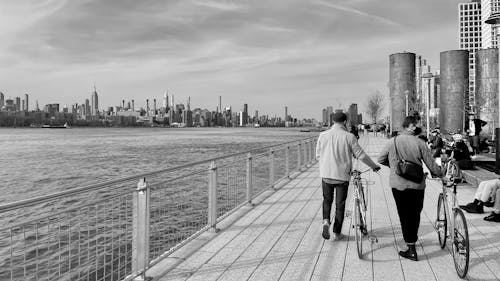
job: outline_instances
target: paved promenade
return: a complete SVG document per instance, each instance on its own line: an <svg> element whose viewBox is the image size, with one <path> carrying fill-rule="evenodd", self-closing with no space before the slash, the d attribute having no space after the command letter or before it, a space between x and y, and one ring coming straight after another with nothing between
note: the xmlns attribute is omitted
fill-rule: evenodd
<svg viewBox="0 0 500 281"><path fill-rule="evenodd" d="M363 175L369 182L368 202L369 206L368 221L374 235L378 236L378 243L370 244L365 238L363 259L358 259L350 215L346 217L343 229L346 238L340 241L324 240L321 236L321 211L322 195L317 164L297 177L249 210L244 216L225 226L212 238L188 256L172 255L171 260L176 260L175 267L163 273L159 280L165 281L170 280L314 280L460 280L456 274L449 247L440 250L433 225L436 215L436 207L440 186L436 181L429 181L421 220L420 237L417 249L420 261L415 262L400 258L397 253L399 248L404 246L399 220L391 191L388 185L388 168L383 168L380 175L370 172ZM490 223L483 220L484 215L466 214L469 230L471 248L470 267L466 280L500 280L500 223ZM362 138L360 142L369 154L375 157L387 140L371 136ZM464 203L470 201L476 188L469 185L461 185L458 189L459 202ZM350 193L345 209L350 211L352 204Z"/></svg>

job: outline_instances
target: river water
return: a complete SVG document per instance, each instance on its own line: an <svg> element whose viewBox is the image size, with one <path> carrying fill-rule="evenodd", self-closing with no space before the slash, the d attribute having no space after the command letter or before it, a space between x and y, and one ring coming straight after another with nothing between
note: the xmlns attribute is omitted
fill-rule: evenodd
<svg viewBox="0 0 500 281"><path fill-rule="evenodd" d="M291 140L308 137L311 133L299 132L298 128L289 129L265 128L109 128L32 129L0 129L0 204L11 202L58 191L104 181L176 166L187 163Z"/></svg>
<svg viewBox="0 0 500 281"><path fill-rule="evenodd" d="M318 133L302 133L299 129L253 128L116 128L24 129L0 129L0 205L110 180L123 178L211 158L313 136ZM114 186L110 185L106 191L93 192L67 197L42 204L0 214L0 280L119 280L131 272L132 208L131 190L137 183L135 178ZM207 194L206 189L207 177L205 164L193 166L206 172L166 186L152 187L150 236L151 258L155 257L197 231L206 225ZM237 205L245 195L245 191L234 187L242 185L245 161L227 165L222 162L217 201L221 202L218 212L225 212ZM269 178L267 161L260 163L254 158L256 186L266 187ZM100 203L96 203L114 193L122 193L126 195L115 196ZM158 178L151 178L151 182L166 180L168 175L162 175ZM59 210L68 210L59 214Z"/></svg>

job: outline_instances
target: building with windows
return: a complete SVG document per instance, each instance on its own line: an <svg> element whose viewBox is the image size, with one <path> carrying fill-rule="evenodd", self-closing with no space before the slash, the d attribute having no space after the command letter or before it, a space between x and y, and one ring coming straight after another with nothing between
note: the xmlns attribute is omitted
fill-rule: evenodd
<svg viewBox="0 0 500 281"><path fill-rule="evenodd" d="M482 48L494 48L498 46L497 42L496 29L496 25L488 24L484 22L494 13L500 11L500 0L481 0L480 6L482 22L481 27L481 36Z"/></svg>
<svg viewBox="0 0 500 281"><path fill-rule="evenodd" d="M91 96L91 105L90 114L93 116L98 115L99 112L98 107L98 96L95 85L94 86L94 91Z"/></svg>
<svg viewBox="0 0 500 281"><path fill-rule="evenodd" d="M485 32L482 17L484 18L483 12L482 3L487 1L474 0L467 3L458 3L459 41L459 46L461 50L469 50L469 96L464 98L469 102L466 105L466 110L475 110L475 56L477 50L484 47L484 38ZM494 0L489 0L491 3Z"/></svg>
<svg viewBox="0 0 500 281"><path fill-rule="evenodd" d="M25 94L25 111L29 111L29 95L27 94Z"/></svg>

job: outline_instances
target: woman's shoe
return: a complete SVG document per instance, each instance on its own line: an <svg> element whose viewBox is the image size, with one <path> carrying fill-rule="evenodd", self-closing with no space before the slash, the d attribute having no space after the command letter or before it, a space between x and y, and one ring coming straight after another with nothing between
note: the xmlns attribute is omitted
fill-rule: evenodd
<svg viewBox="0 0 500 281"><path fill-rule="evenodd" d="M399 251L399 255L407 259L414 261L418 261L418 258L415 246L415 244L407 244L408 248L406 251Z"/></svg>

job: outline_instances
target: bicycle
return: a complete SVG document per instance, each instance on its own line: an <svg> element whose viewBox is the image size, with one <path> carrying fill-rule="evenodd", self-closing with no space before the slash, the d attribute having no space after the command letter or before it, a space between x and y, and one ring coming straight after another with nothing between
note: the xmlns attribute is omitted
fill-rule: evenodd
<svg viewBox="0 0 500 281"><path fill-rule="evenodd" d="M353 177L354 192L353 197L353 209L351 213L353 221L352 223L352 227L355 228L355 237L357 248L358 257L362 258L363 251L362 253L363 236L367 236L368 232L367 230L366 215L367 208L365 196L364 189L362 182L361 174L371 170L372 169L368 169L364 171L353 170L351 174ZM377 240L374 235L369 236L369 240L373 242Z"/></svg>
<svg viewBox="0 0 500 281"><path fill-rule="evenodd" d="M441 249L445 248L447 238L450 237L452 249L452 254L456 271L460 278L465 278L468 272L470 252L469 251L469 238L467 224L465 216L462 210L459 208L456 196L456 190L457 184L462 179L452 178L449 180L452 184L453 192L449 192L446 183L442 182L442 192L438 195L437 216L435 226L438 235L438 239ZM449 205L449 196L452 200L452 206ZM448 221L450 224L450 229L448 229ZM450 217L452 213L454 217Z"/></svg>

